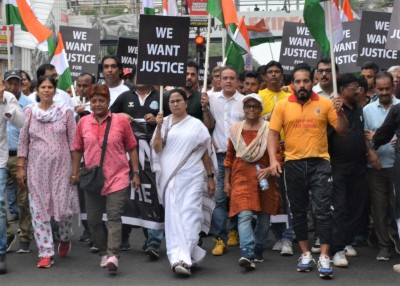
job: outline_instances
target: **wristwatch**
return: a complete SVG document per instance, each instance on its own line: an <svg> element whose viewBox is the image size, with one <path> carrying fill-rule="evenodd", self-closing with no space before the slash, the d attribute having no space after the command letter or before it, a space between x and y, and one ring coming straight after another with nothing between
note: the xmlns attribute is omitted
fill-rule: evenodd
<svg viewBox="0 0 400 286"><path fill-rule="evenodd" d="M139 171L133 171L133 175L139 175Z"/></svg>
<svg viewBox="0 0 400 286"><path fill-rule="evenodd" d="M213 180L214 176L214 173L209 174L207 176L208 178L212 178Z"/></svg>

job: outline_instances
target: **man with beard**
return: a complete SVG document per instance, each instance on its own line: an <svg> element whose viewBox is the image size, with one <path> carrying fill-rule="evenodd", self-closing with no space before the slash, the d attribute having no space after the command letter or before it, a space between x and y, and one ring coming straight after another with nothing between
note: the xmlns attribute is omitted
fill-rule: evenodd
<svg viewBox="0 0 400 286"><path fill-rule="evenodd" d="M318 81L318 84L313 87L313 92L319 95L332 100L331 96L333 92L333 88L332 69L331 60L328 58L324 58L326 59L321 59L318 63L316 69L316 73ZM335 63L335 67L337 75L338 76L339 71L338 67Z"/></svg>
<svg viewBox="0 0 400 286"><path fill-rule="evenodd" d="M284 177L287 194L290 204L293 221L293 227L302 253L297 266L297 272L309 272L312 267L311 263L313 259L309 250L308 241L307 211L309 207L309 191L312 195L312 202L317 222L321 244L321 253L317 264L320 278L333 278L333 271L330 264L329 251L329 244L331 240L332 216L332 182L327 139L327 125L331 125L339 135L346 135L348 128L348 124L342 108L343 100L337 97L332 102L327 99L312 92L313 78L311 67L305 63L296 65L292 73L294 93L287 98L280 101L276 104L271 118L268 139L268 150L270 161L271 175L278 176L282 174L282 168L275 156L279 145L280 133L282 129L285 135L285 152Z"/></svg>
<svg viewBox="0 0 400 286"><path fill-rule="evenodd" d="M365 62L361 67L361 71L360 76L364 77L367 80L368 86L367 96L373 101L375 101L379 98L375 92L375 75L380 71L379 67L376 63L372 62Z"/></svg>
<svg viewBox="0 0 400 286"><path fill-rule="evenodd" d="M244 88L244 95L248 95L254 93L258 93L260 88L261 82L262 84L262 79L258 73L254 71L248 71L245 73Z"/></svg>
<svg viewBox="0 0 400 286"><path fill-rule="evenodd" d="M374 224L374 228L378 241L379 251L376 257L377 261L386 261L390 259L393 246L389 233L388 221L392 218L394 212L390 209L394 202L393 193L393 167L395 160L395 150L393 147L394 141L381 146L375 150L368 148L368 156L369 160L368 164L367 175L368 183L370 187L371 210L371 214ZM391 74L387 72L381 72L376 74L374 83L375 89L378 99L364 107L364 127L367 143L372 139L377 129L382 125L393 106L400 102L394 97L393 78Z"/></svg>
<svg viewBox="0 0 400 286"><path fill-rule="evenodd" d="M203 114L201 102L201 93L199 90L199 81L198 77L199 67L197 63L191 60L187 61L186 78L186 83L184 89L187 95L187 113L192 116L202 121L203 121Z"/></svg>
<svg viewBox="0 0 400 286"><path fill-rule="evenodd" d="M365 143L363 115L362 107L357 104L357 96L360 91L359 79L351 73L342 74L338 79L338 88L340 96L343 101L343 109L346 117L349 123L349 133L344 137L338 135L329 125L328 132L328 139L329 153L331 161L333 184L333 224L331 248L330 251L333 257L333 262L336 267L348 267L348 262L345 256L356 256L357 254L351 245L355 238L359 227L364 219L364 212L367 195L367 186L366 177L367 167L366 147Z"/></svg>

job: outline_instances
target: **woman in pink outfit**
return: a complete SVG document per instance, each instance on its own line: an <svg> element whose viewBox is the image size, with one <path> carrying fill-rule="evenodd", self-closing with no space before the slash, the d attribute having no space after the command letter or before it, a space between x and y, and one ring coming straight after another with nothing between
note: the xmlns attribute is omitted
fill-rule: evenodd
<svg viewBox="0 0 400 286"><path fill-rule="evenodd" d="M74 111L61 102L53 101L57 83L52 76L43 76L38 79L38 94L40 98L40 102L27 107L25 111L27 118L21 130L18 149L17 174L19 182L22 186L28 185L30 205L35 238L38 248L39 260L37 268L48 268L54 263L53 259L55 255L51 224L51 216L59 224L60 242L58 248L59 255L63 257L67 255L71 247L70 239L72 235L71 220L73 214L79 213L78 193L75 186L70 184L70 179L72 168L72 162L71 155L75 130Z"/></svg>

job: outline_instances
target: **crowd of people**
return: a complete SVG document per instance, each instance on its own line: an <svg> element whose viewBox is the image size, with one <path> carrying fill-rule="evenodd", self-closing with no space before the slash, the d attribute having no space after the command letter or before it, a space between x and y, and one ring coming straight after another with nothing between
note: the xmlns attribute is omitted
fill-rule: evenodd
<svg viewBox="0 0 400 286"><path fill-rule="evenodd" d="M7 273L6 253L19 241L17 253L30 253L33 238L38 248L38 268L50 268L55 262L55 244L60 257L67 256L71 248L72 216L84 208L87 215L82 221L84 230L79 240L91 244L91 251L99 254L101 267L113 273L119 268L119 251L130 250L129 237L132 226L121 222L125 204L145 179L137 145L144 139L151 148L151 179L156 182L159 202L163 205L164 229L142 228L146 238L143 249L152 261L159 258L161 244L165 236L167 255L171 269L179 275L190 276L191 270L204 260L206 252L201 246L200 232L212 235L215 244L210 253L215 256L223 256L227 247L240 246L241 255L237 264L250 272L264 260L263 254L270 227L276 240L272 249L284 256L294 256L293 242L297 242L301 251L296 270L307 273L316 265L320 278L333 278L333 267L349 267L348 257L358 255L354 246L376 245L378 249L376 261L388 261L394 252L400 253L400 181L396 174L400 167L400 142L396 139L400 132L400 65L381 72L376 63L368 62L363 65L359 76L343 72L328 59L321 59L314 69L304 63L296 65L291 75L285 75L281 64L273 60L255 70L238 73L234 68L217 66L212 69L210 83L203 87L199 80L199 67L195 61L188 61L185 86L166 87L161 102L159 87L130 81L133 77L114 56L106 56L100 61L104 80L98 81L90 73L82 73L76 81L76 98L57 88L57 73L53 65L45 64L38 68L34 85L28 73L18 70L6 71L0 89L0 274ZM90 174L97 174L103 183L99 189L84 184ZM271 223L271 215L288 214L288 223ZM139 133L138 122L146 126L146 134ZM18 234L13 233L10 223L18 223ZM313 244L309 245L309 230L314 230ZM400 273L400 263L393 269ZM334 82L333 68L338 76ZM319 258L315 261L312 254L318 254Z"/></svg>

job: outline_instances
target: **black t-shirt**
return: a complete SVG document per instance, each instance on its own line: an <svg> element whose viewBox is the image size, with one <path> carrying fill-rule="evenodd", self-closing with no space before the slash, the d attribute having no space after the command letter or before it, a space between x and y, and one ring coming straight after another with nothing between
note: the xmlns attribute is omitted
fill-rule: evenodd
<svg viewBox="0 0 400 286"><path fill-rule="evenodd" d="M188 96L187 103L187 114L191 115L191 116L203 121L203 114L201 102L201 92L196 90L191 96ZM171 91L168 91L167 94L168 101ZM165 111L164 114L165 116Z"/></svg>
<svg viewBox="0 0 400 286"><path fill-rule="evenodd" d="M364 124L362 108L358 104L354 104L352 109L343 104L344 112L349 124L349 131L347 135L343 137L338 135L330 125L328 128L328 147L332 165L337 164L352 166L359 166L363 169L367 167L366 146L364 132Z"/></svg>

